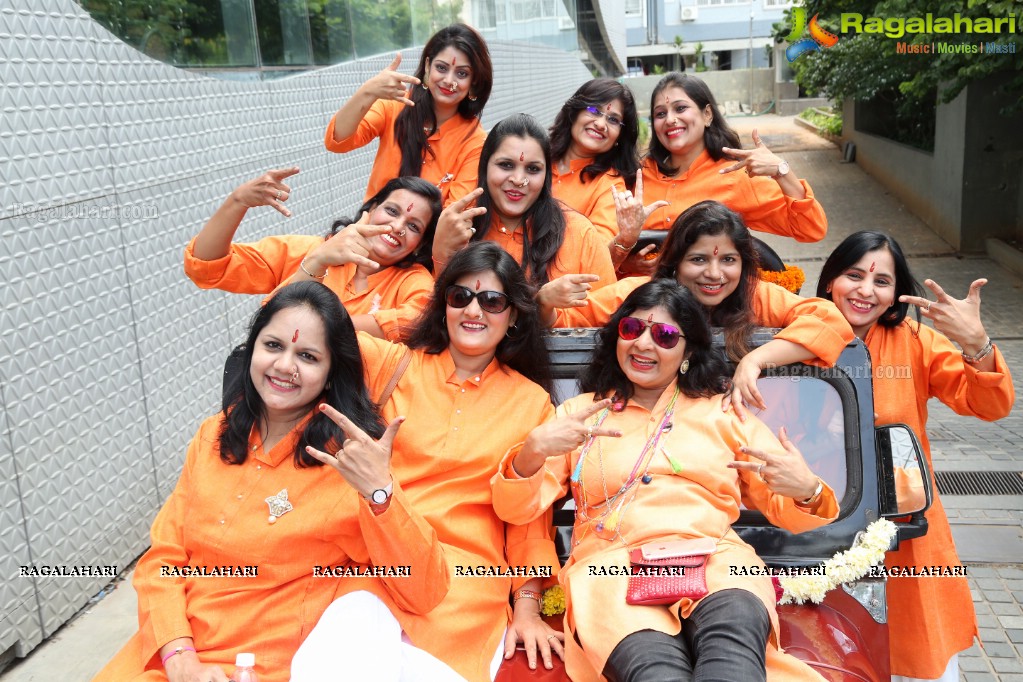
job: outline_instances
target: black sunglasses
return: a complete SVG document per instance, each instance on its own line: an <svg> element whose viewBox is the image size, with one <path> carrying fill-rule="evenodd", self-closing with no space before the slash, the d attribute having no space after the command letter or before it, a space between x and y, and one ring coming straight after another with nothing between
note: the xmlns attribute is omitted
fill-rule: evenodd
<svg viewBox="0 0 1023 682"><path fill-rule="evenodd" d="M678 327L666 323L650 322L634 317L626 317L620 320L618 328L618 334L621 339L629 341L639 338L644 332L646 328L650 327L653 343L665 349L671 349L677 346L680 338L685 338Z"/></svg>
<svg viewBox="0 0 1023 682"><path fill-rule="evenodd" d="M445 300L448 305L454 308L465 308L474 299L478 299L479 306L483 311L493 314L498 314L506 310L511 304L509 297L501 292L489 290L474 292L469 288L459 285L450 285L445 292Z"/></svg>

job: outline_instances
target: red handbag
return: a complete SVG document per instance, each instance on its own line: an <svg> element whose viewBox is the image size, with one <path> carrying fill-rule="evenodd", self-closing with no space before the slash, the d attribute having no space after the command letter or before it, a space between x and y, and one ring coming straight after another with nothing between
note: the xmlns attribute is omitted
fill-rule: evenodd
<svg viewBox="0 0 1023 682"><path fill-rule="evenodd" d="M632 605L658 605L673 604L683 598L700 599L708 593L705 573L707 557L716 551L716 541L710 537L693 539L647 543L629 553L632 573L629 577L626 602Z"/></svg>

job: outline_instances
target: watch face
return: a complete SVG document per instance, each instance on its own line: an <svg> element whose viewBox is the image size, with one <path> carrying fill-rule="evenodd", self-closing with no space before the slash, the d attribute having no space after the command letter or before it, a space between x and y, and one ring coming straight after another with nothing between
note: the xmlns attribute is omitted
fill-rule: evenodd
<svg viewBox="0 0 1023 682"><path fill-rule="evenodd" d="M388 497L387 492L383 489L378 489L372 492L371 500L375 504L383 504L387 501Z"/></svg>
<svg viewBox="0 0 1023 682"><path fill-rule="evenodd" d="M789 173L790 168L788 162L782 161L778 167L778 176L783 176Z"/></svg>

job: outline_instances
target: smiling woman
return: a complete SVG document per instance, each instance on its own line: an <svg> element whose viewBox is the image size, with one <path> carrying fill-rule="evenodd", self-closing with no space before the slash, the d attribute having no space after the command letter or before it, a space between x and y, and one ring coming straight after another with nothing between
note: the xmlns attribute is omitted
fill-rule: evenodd
<svg viewBox="0 0 1023 682"><path fill-rule="evenodd" d="M431 255L435 226L441 209L439 190L421 178L403 177L393 179L356 211L357 221L345 217L335 222L326 238L298 235L268 237L253 244L231 242L249 207L268 205L290 218L286 205L293 188L284 181L298 172L297 168L273 170L238 187L185 249L185 272L199 288L216 288L235 293L270 293L278 286L296 281L319 280L336 293L352 316L356 329L392 339L402 339L426 302L433 284Z"/></svg>

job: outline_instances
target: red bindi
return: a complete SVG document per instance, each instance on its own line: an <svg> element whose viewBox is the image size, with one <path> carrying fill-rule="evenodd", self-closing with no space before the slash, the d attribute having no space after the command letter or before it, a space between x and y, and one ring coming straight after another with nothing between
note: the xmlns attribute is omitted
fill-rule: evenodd
<svg viewBox="0 0 1023 682"><path fill-rule="evenodd" d="M479 291L481 287L481 282L482 281L478 280L476 282L476 290Z"/></svg>
<svg viewBox="0 0 1023 682"><path fill-rule="evenodd" d="M719 250L719 246L715 246L713 251L713 255L718 255Z"/></svg>
<svg viewBox="0 0 1023 682"><path fill-rule="evenodd" d="M522 162L524 161L524 152L520 152L520 154L519 161Z"/></svg>
<svg viewBox="0 0 1023 682"><path fill-rule="evenodd" d="M452 60L452 66L456 66L457 64L457 60L458 59L454 58Z"/></svg>
<svg viewBox="0 0 1023 682"><path fill-rule="evenodd" d="M296 343L299 337L299 331L300 330L296 329L293 336L292 341L292 343Z"/></svg>
<svg viewBox="0 0 1023 682"><path fill-rule="evenodd" d="M652 313L648 315L647 323L652 323L653 314Z"/></svg>
<svg viewBox="0 0 1023 682"><path fill-rule="evenodd" d="M406 211L410 213L414 206L414 203L410 203L406 210Z"/></svg>
<svg viewBox="0 0 1023 682"><path fill-rule="evenodd" d="M875 262L872 262L869 269L869 272L874 272L876 264Z"/></svg>

